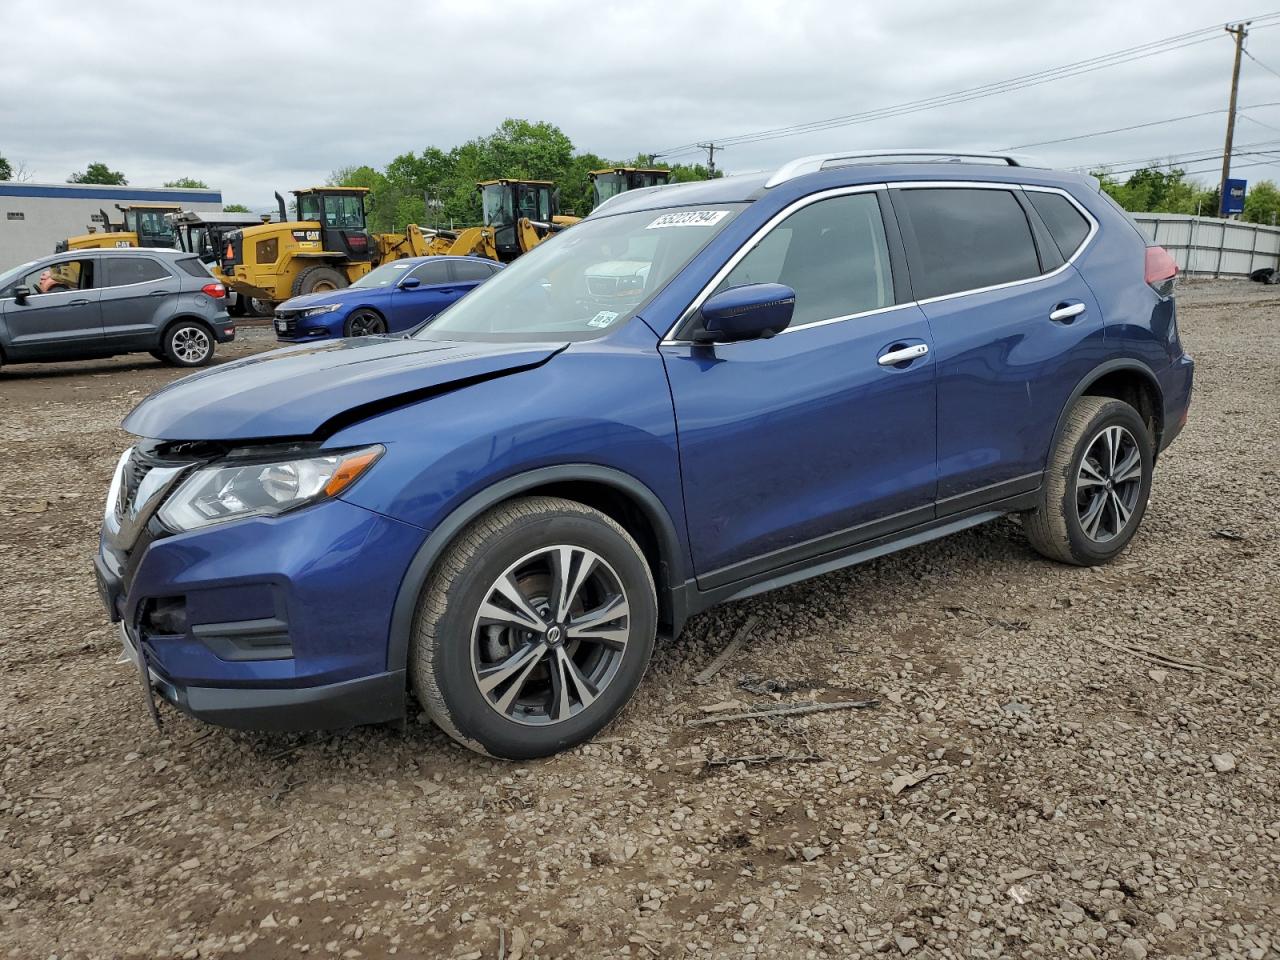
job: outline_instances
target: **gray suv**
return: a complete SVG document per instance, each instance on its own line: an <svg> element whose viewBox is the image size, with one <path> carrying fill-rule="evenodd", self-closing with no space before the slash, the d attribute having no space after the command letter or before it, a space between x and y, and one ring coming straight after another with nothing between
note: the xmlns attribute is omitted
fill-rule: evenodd
<svg viewBox="0 0 1280 960"><path fill-rule="evenodd" d="M174 250L105 248L67 252L30 262L0 273L0 364L101 358L131 352L147 352L170 364L186 367L202 366L213 358L216 343L233 341L236 327L226 310L226 289L194 254Z"/></svg>

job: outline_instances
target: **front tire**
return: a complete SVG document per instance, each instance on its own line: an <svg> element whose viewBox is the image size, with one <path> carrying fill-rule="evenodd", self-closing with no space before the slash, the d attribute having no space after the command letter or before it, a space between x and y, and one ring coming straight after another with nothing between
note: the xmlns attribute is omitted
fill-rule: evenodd
<svg viewBox="0 0 1280 960"><path fill-rule="evenodd" d="M163 360L172 365L182 367L197 367L205 365L213 358L215 349L213 334L201 323L190 321L183 321L173 325L165 334L162 348Z"/></svg>
<svg viewBox="0 0 1280 960"><path fill-rule="evenodd" d="M1075 565L1090 566L1110 561L1126 547L1141 523L1149 497L1154 465L1153 443L1145 423L1134 408L1121 401L1105 397L1084 396L1070 409L1061 435L1050 456L1039 506L1024 517L1024 529L1033 548L1048 558Z"/></svg>
<svg viewBox="0 0 1280 960"><path fill-rule="evenodd" d="M605 727L629 700L647 667L656 634L657 606L652 574L638 545L620 525L598 511L574 501L542 496L518 499L496 507L470 524L440 559L420 596L409 668L418 698L433 721L458 742L481 753L514 760L548 756L588 739Z"/></svg>
<svg viewBox="0 0 1280 960"><path fill-rule="evenodd" d="M346 322L344 332L345 337L354 337L386 334L388 330L387 321L373 310L361 309L353 312Z"/></svg>

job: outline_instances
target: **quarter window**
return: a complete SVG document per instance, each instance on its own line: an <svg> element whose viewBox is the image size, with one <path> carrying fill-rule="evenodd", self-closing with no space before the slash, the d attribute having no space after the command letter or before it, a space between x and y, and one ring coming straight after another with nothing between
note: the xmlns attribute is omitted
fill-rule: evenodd
<svg viewBox="0 0 1280 960"><path fill-rule="evenodd" d="M783 283L795 292L796 300L791 327L847 316L893 305L893 288L886 237L877 197L868 192L830 198L809 204L779 223L738 263L713 292L717 293L736 286L758 283Z"/></svg>
<svg viewBox="0 0 1280 960"><path fill-rule="evenodd" d="M1070 258L1079 248L1090 232L1090 223L1069 200L1060 194L1031 190L1027 190L1026 195L1044 222L1064 258Z"/></svg>
<svg viewBox="0 0 1280 960"><path fill-rule="evenodd" d="M167 270L154 260L143 257L107 257L105 261L105 286L122 286L143 283L156 280L167 279L171 276Z"/></svg>
<svg viewBox="0 0 1280 960"><path fill-rule="evenodd" d="M894 191L894 206L906 224L913 251L911 270L913 290L917 299L927 299L1034 277L1041 272L1031 229L1024 211L1012 192L1000 189L954 188L920 188Z"/></svg>

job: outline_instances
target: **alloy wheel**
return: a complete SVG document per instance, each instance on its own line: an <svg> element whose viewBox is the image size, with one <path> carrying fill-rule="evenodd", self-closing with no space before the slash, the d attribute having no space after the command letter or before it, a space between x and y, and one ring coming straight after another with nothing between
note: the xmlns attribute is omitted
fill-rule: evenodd
<svg viewBox="0 0 1280 960"><path fill-rule="evenodd" d="M184 362L193 364L201 362L208 356L212 346L210 337L204 330L197 327L182 327L173 334L172 347L174 355Z"/></svg>
<svg viewBox="0 0 1280 960"><path fill-rule="evenodd" d="M474 621L471 649L473 679L489 706L507 719L527 725L544 725L566 721L591 706L614 678L624 658L630 631L629 599L617 573L601 555L580 546L554 545L531 552L507 568L488 589Z"/></svg>
<svg viewBox="0 0 1280 960"><path fill-rule="evenodd" d="M1133 435L1125 427L1113 425L1102 429L1088 444L1078 470L1075 483L1077 517L1084 534L1096 543L1104 543L1117 537L1126 529L1139 502L1143 480L1143 467L1141 451Z"/></svg>
<svg viewBox="0 0 1280 960"><path fill-rule="evenodd" d="M382 319L372 313L361 311L350 320L351 336L363 336L380 334L384 332Z"/></svg>

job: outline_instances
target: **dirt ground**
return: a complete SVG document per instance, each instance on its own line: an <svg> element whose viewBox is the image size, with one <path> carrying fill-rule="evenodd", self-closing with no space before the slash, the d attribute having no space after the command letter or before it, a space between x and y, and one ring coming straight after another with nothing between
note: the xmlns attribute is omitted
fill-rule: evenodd
<svg viewBox="0 0 1280 960"><path fill-rule="evenodd" d="M1160 463L1144 528L1119 562L1091 571L1056 565L1034 556L1010 520L701 615L657 655L636 699L601 739L546 762L498 764L462 750L418 716L402 731L374 727L336 735L254 735L207 727L166 710L164 735L156 734L97 599L89 568L110 471L128 440L117 425L137 400L178 375L148 358L5 369L0 378L0 955L6 958L169 957L687 957L1280 957L1280 771L1277 736L1280 633L1280 296L1273 287L1227 281L1182 287L1182 337L1199 364L1190 425ZM798 717L689 726L711 706L734 709L867 698L878 706ZM759 618L743 650L705 687L691 680L750 618ZM269 330L253 326L222 358L271 347Z"/></svg>

